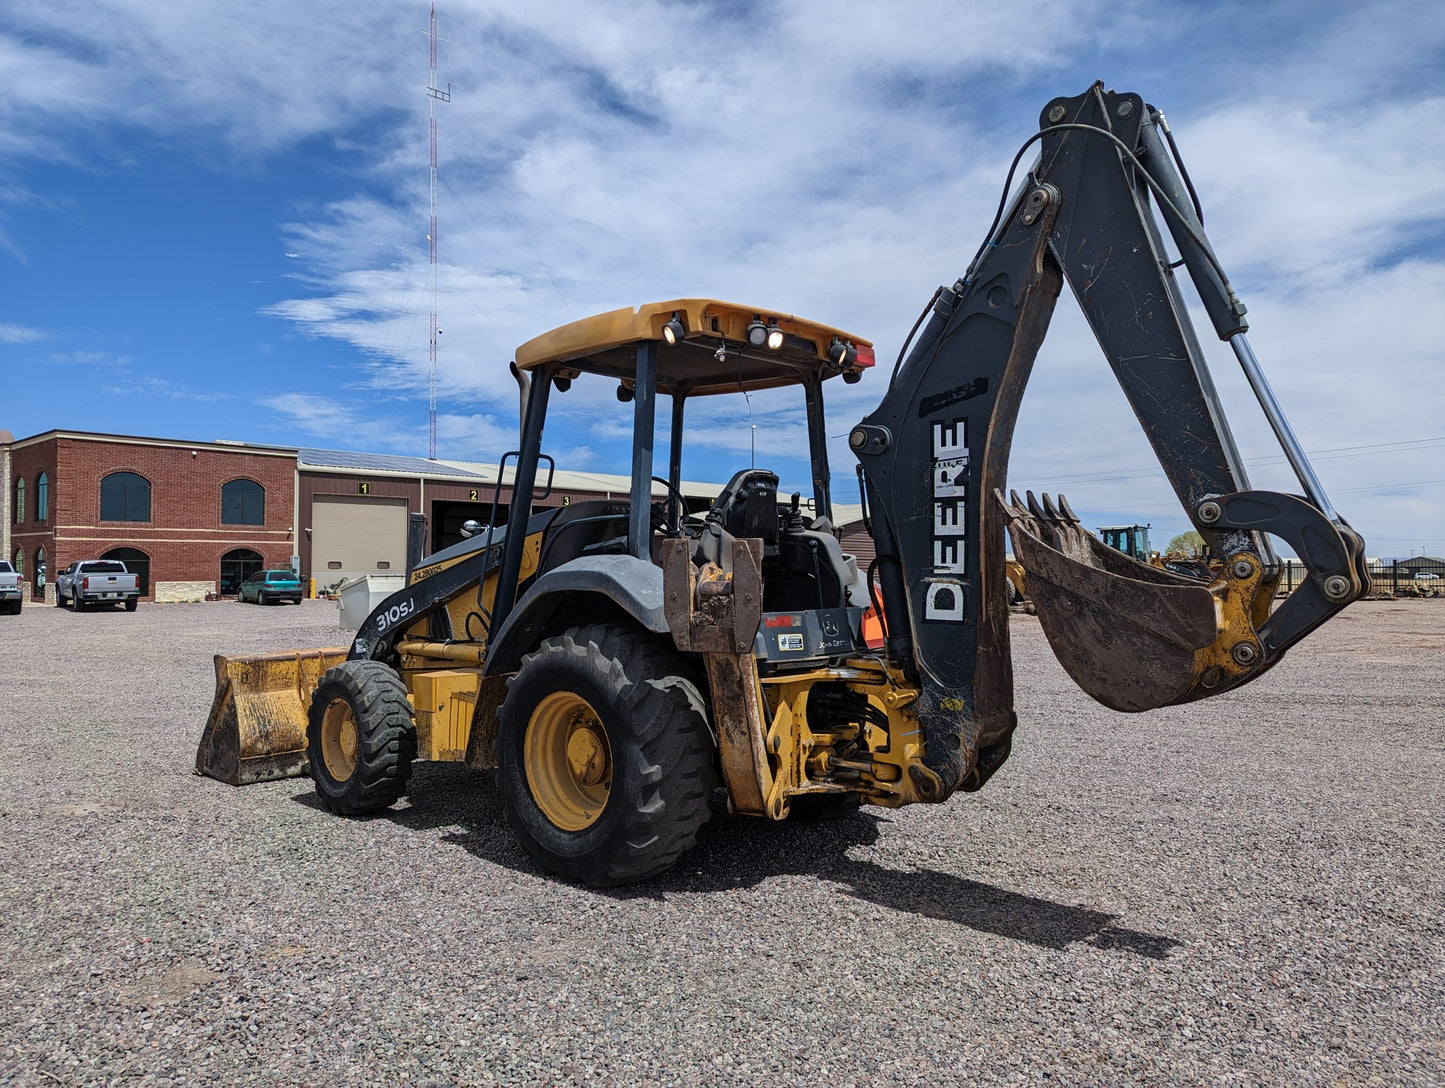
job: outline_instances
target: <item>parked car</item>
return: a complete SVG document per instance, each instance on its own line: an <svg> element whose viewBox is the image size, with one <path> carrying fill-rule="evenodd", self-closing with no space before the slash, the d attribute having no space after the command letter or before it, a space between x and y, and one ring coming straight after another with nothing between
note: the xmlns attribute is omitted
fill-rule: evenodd
<svg viewBox="0 0 1445 1088"><path fill-rule="evenodd" d="M289 600L299 605L303 595L302 587L299 575L289 570L264 570L254 574L241 583L237 596L239 602L253 601L259 604L271 604Z"/></svg>
<svg viewBox="0 0 1445 1088"><path fill-rule="evenodd" d="M57 578L57 604L62 607L69 603L76 612L85 611L90 605L123 603L127 611L136 611L140 596L138 576L128 571L124 563L118 560L87 560L74 562Z"/></svg>
<svg viewBox="0 0 1445 1088"><path fill-rule="evenodd" d="M15 572L11 562L0 560L0 610L16 616L21 613L23 594L23 584L21 576Z"/></svg>
<svg viewBox="0 0 1445 1088"><path fill-rule="evenodd" d="M1431 572L1419 571L1414 574L1414 580L1432 582L1440 580L1440 575Z"/></svg>

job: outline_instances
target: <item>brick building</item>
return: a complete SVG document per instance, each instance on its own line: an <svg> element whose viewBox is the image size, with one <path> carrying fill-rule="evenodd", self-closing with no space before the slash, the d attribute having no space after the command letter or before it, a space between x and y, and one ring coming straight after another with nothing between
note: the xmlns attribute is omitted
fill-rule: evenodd
<svg viewBox="0 0 1445 1088"><path fill-rule="evenodd" d="M37 590L74 560L116 558L140 575L144 599L185 599L200 596L243 571L287 566L295 552L296 452L294 448L169 440L55 430L16 441L3 442L5 483L3 553Z"/></svg>
<svg viewBox="0 0 1445 1088"><path fill-rule="evenodd" d="M194 600L212 592L233 593L241 580L260 569L293 567L320 589L363 575L405 575L409 524L418 515L426 520L422 551L431 553L461 539L465 520L488 521L495 495L498 522L509 515L510 470L498 490L498 465L221 441L196 442L54 430L19 440L0 430L0 555L11 560L40 597L42 567L47 585L72 561L100 558L119 559L140 576L144 600ZM536 497L538 508L594 498L626 498L630 484L626 476L559 470L551 474L552 488ZM865 566L874 554L857 506L838 506L834 512L844 547ZM692 513L706 511L722 484L684 481L681 487Z"/></svg>

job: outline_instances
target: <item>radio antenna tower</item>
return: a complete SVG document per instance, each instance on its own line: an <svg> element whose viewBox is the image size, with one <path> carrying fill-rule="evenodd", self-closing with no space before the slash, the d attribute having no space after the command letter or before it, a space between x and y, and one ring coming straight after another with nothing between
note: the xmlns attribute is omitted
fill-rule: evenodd
<svg viewBox="0 0 1445 1088"><path fill-rule="evenodd" d="M429 189L429 279L430 301L429 358L429 459L436 460L437 419L438 291L438 203L437 180L438 158L437 123L437 102L450 102L450 81L445 91L440 88L438 73L438 41L436 10L433 2L430 10L429 49L428 118L430 154Z"/></svg>

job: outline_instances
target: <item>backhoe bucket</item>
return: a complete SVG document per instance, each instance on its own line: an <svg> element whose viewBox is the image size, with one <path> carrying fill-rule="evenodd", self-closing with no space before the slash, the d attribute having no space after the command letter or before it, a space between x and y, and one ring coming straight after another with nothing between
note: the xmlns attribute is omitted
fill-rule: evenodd
<svg viewBox="0 0 1445 1088"><path fill-rule="evenodd" d="M1027 572L1027 582L1038 619L1058 660L1082 690L1103 704L1118 711L1142 711L1194 699L1231 685L1222 682L1240 670L1219 665L1230 661L1229 651L1217 647L1223 628L1219 599L1208 584L1142 563L1103 543L1084 529L1061 494L1057 508L1046 494L1041 504L1028 492L1026 508L1014 492L1009 503L995 492L1004 510L1015 554Z"/></svg>
<svg viewBox="0 0 1445 1088"><path fill-rule="evenodd" d="M215 656L216 691L197 754L195 771L234 785L238 785L303 775L307 771L306 732L311 695L324 672L347 659L346 647L289 651L244 657Z"/></svg>

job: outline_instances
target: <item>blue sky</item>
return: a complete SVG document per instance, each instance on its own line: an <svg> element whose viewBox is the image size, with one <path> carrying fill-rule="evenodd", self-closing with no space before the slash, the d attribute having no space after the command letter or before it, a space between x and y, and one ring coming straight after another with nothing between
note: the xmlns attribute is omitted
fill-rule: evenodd
<svg viewBox="0 0 1445 1088"><path fill-rule="evenodd" d="M1211 239L1253 316L1252 342L1331 497L1379 555L1445 554L1445 234L1445 19L1427 5L1024 2L1011 4L800 2L792 3L442 3L441 78L453 91L440 113L439 456L491 460L514 444L516 395L505 365L516 345L557 324L601 310L683 295L712 295L808 316L870 337L889 361L933 288L960 275L993 213L1006 164L1050 97L1081 92L1097 77L1166 110L1204 202ZM0 423L20 437L54 427L191 438L427 453L427 7L421 3L52 2L5 4L0 44ZM1187 526L1081 317L1063 300L1022 408L1009 479L1018 487L1066 491L1088 524L1151 521L1157 543ZM760 457L796 485L806 480L800 397L780 392L694 412L688 476L721 479L746 462L754 422ZM565 467L625 472L627 421L606 385L581 382L555 403L546 445ZM1296 490L1225 345L1205 344L1256 485ZM881 380L832 391L829 434L842 436L881 396ZM834 476L848 500L853 463L841 438L833 444Z"/></svg>

